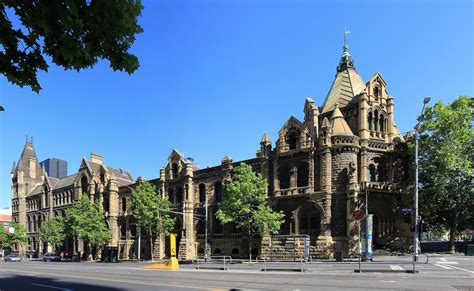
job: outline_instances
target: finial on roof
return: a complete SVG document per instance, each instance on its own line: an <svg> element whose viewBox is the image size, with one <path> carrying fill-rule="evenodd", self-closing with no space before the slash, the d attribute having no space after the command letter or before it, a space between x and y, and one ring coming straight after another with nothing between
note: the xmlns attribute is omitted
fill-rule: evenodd
<svg viewBox="0 0 474 291"><path fill-rule="evenodd" d="M261 140L261 143L267 144L271 144L271 139L268 133L266 132L265 132Z"/></svg>
<svg viewBox="0 0 474 291"><path fill-rule="evenodd" d="M348 50L347 40L347 36L350 34L350 30L349 32L345 27L344 34L344 40L343 53L340 60L337 70L339 72L350 67L354 68L354 62Z"/></svg>
<svg viewBox="0 0 474 291"><path fill-rule="evenodd" d="M16 168L16 163L17 162L13 161L12 169L11 170L11 174L13 174L15 172Z"/></svg>

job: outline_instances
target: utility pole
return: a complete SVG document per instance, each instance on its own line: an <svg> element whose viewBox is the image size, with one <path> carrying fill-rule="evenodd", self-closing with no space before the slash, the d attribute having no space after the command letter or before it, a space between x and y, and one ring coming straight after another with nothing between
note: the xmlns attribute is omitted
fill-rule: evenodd
<svg viewBox="0 0 474 291"><path fill-rule="evenodd" d="M208 251L208 204L207 193L205 193L205 245L204 256L204 260L207 261Z"/></svg>
<svg viewBox="0 0 474 291"><path fill-rule="evenodd" d="M415 125L415 176L414 199L414 221L413 244L413 272L415 275L416 267L416 262L418 259L418 173L419 169L418 152L419 128L420 121ZM425 97L423 101L423 107L420 116L422 116L424 112L426 105L430 102L431 97Z"/></svg>

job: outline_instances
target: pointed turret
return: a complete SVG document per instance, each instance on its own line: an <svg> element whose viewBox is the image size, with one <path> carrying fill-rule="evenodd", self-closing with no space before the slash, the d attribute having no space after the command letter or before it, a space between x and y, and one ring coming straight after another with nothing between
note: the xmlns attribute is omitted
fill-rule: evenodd
<svg viewBox="0 0 474 291"><path fill-rule="evenodd" d="M353 134L350 128L344 118L339 108L338 104L336 104L333 113L331 117L332 131L333 135L353 135Z"/></svg>
<svg viewBox="0 0 474 291"><path fill-rule="evenodd" d="M265 145L265 146L273 144L272 143L271 139L268 133L266 131L263 135L260 143L262 144L260 145Z"/></svg>

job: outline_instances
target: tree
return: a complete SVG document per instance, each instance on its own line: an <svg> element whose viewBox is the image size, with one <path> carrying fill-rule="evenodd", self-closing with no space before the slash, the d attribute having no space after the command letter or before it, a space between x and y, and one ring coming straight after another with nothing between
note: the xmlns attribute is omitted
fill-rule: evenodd
<svg viewBox="0 0 474 291"><path fill-rule="evenodd" d="M136 56L128 52L135 40L135 35L143 31L137 19L143 8L140 0L117 0L111 1L77 0L53 0L45 1L39 0L25 1L5 0L0 2L0 26L2 30L0 37L0 72L12 83L21 87L28 86L35 92L39 92L41 88L36 75L39 70L48 71L48 66L45 56L50 57L53 63L66 69L80 70L91 67L97 63L98 59L108 59L113 70L127 71L131 75L139 66L138 60Z"/></svg>
<svg viewBox="0 0 474 291"><path fill-rule="evenodd" d="M13 228L13 232L7 231L4 228L2 234L4 239L3 242L3 247L10 248L13 246L18 245L19 247L18 251L24 251L26 248L27 244L27 240L26 231L24 226L15 222L11 222L10 227L11 228Z"/></svg>
<svg viewBox="0 0 474 291"><path fill-rule="evenodd" d="M153 259L153 235L159 235L168 236L170 232L174 229L175 220L171 215L170 202L166 199L157 194L155 186L146 181L139 184L131 193L131 200L130 204L135 218L139 227L149 233L151 258Z"/></svg>
<svg viewBox="0 0 474 291"><path fill-rule="evenodd" d="M262 238L266 233L277 234L282 224L284 215L281 211L277 212L272 210L268 204L266 192L267 188L267 181L260 176L253 172L252 167L244 163L234 169L234 176L232 181L224 186L223 201L219 203L218 210L216 214L218 219L224 224L231 222L235 223L236 228L247 232L249 237L249 257L251 261L251 234L257 232Z"/></svg>
<svg viewBox="0 0 474 291"><path fill-rule="evenodd" d="M454 252L454 243L456 231L473 226L474 217L473 213L474 205L474 195L472 190L473 166L473 144L474 132L472 126L473 109L474 101L471 97L461 96L451 104L445 105L441 102L436 103L433 107L428 107L420 120L420 212L423 218L431 227L440 229L445 228L449 229L449 251Z"/></svg>
<svg viewBox="0 0 474 291"><path fill-rule="evenodd" d="M39 235L40 239L44 242L52 245L54 250L56 250L56 246L61 245L66 237L66 229L65 220L61 217L57 216L55 217L51 217L44 222L41 226L39 231Z"/></svg>
<svg viewBox="0 0 474 291"><path fill-rule="evenodd" d="M112 239L112 235L106 224L104 216L99 212L99 204L96 202L91 202L86 194L83 194L80 199L74 202L68 213L67 223L72 235L76 235L89 245L93 249L99 250L103 247ZM96 252L92 255L96 258ZM92 250L88 250L90 254Z"/></svg>

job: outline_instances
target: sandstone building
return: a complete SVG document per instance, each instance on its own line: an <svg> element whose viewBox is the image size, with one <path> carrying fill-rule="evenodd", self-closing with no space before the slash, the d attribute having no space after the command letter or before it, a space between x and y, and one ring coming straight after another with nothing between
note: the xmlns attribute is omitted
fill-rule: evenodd
<svg viewBox="0 0 474 291"><path fill-rule="evenodd" d="M341 56L335 78L321 108L310 98L306 98L304 105L304 121L291 116L281 128L274 144L267 132L263 135L255 158L237 162L228 157L223 157L221 165L200 169L191 158L186 158L177 150L172 151L158 178L149 181L157 187L157 194L169 198L177 215L175 230L179 244L179 258L190 259L204 253L204 220L195 218L204 214L207 196L209 215L209 253L213 255L231 255L235 257L248 257L247 236L241 233L232 225L221 225L215 216L225 183L231 180L233 168L244 162L251 165L255 171L268 181L268 197L272 208L285 212L285 221L281 228L280 235L308 235L310 239L310 254L314 257L331 257L335 251L342 251L349 255L354 252L358 233L352 215L353 211L361 207L367 194L370 200L368 212L374 215L374 243L381 246L392 240L402 241L409 240L410 230L399 207L406 195L400 191L406 168L406 154L404 142L394 123L394 98L388 94L386 81L378 72L366 83L358 74L346 43ZM40 168L31 142L27 141L19 161L12 169L12 202L14 219L27 227L32 252L44 252L47 248L38 239L38 229L47 216L66 215L71 203L85 193L100 203L108 224L113 233L113 239L108 246L118 249L119 259L135 259L140 252L143 259L150 255L148 240L143 238L140 251L137 246L138 232L129 206L130 192L140 180L134 181L129 173L106 166L100 155L92 154L90 161L84 158L77 173L58 180L50 177ZM253 255L264 255L268 246L267 238L256 238L252 247ZM63 246L66 253L74 253L84 248L79 240L70 237ZM154 257L167 257L168 246L164 240L156 239Z"/></svg>

